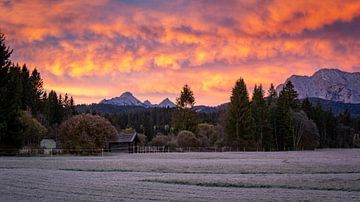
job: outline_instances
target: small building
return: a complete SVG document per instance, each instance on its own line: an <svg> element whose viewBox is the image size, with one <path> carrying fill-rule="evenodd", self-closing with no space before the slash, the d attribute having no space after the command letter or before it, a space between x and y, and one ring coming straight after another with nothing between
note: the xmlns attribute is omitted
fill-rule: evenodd
<svg viewBox="0 0 360 202"><path fill-rule="evenodd" d="M44 149L44 154L50 154L52 150L56 148L56 142L52 139L42 139L40 143L40 147Z"/></svg>
<svg viewBox="0 0 360 202"><path fill-rule="evenodd" d="M139 141L139 140L138 136L136 132L130 133L120 132L119 134L118 132L117 138L115 141L109 142L109 150L112 152L120 152L133 153L137 153L137 148Z"/></svg>

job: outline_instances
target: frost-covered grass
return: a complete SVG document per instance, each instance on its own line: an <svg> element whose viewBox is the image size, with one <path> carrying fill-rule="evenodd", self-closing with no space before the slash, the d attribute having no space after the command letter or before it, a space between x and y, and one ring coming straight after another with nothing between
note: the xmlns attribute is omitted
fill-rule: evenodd
<svg viewBox="0 0 360 202"><path fill-rule="evenodd" d="M347 150L321 150L313 151L291 152L207 153L162 153L140 154L120 154L101 157L21 157L0 157L0 201L16 200L45 201L51 200L58 201L68 200L85 201L105 201L133 200L137 201L150 200L218 201L251 200L257 199L280 200L349 201L360 201L360 150L356 149Z"/></svg>

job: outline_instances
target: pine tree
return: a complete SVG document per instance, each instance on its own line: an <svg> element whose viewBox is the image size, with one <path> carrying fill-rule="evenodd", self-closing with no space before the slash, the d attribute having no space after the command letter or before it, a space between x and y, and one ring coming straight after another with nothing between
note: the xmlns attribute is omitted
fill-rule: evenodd
<svg viewBox="0 0 360 202"><path fill-rule="evenodd" d="M187 84L186 83L183 88L180 95L176 100L177 107L182 108L191 108L193 107L195 103L195 99L193 93L193 92Z"/></svg>
<svg viewBox="0 0 360 202"><path fill-rule="evenodd" d="M277 104L276 117L277 135L278 149L282 149L286 150L287 149L294 148L294 140L293 142L294 130L292 120L292 110L299 110L299 102L297 98L298 95L293 86L290 80L285 85L281 92L280 92Z"/></svg>
<svg viewBox="0 0 360 202"><path fill-rule="evenodd" d="M278 96L273 84L271 82L270 87L268 91L268 95L267 99L268 105L269 106L277 102Z"/></svg>
<svg viewBox="0 0 360 202"><path fill-rule="evenodd" d="M242 146L249 147L254 147L254 122L251 115L249 98L247 89L244 81L241 77L236 83L234 88L232 90L232 94L230 100L231 100L229 108L227 113L226 124L226 131L228 135L228 144L234 147L244 147Z"/></svg>
<svg viewBox="0 0 360 202"><path fill-rule="evenodd" d="M42 106L42 99L45 92L44 93L43 85L43 81L40 74L37 70L36 67L32 72L30 77L31 95L31 101L30 106L32 114L36 116L41 110Z"/></svg>
<svg viewBox="0 0 360 202"><path fill-rule="evenodd" d="M20 67L12 65L10 58L12 51L6 46L5 42L5 38L3 34L0 34L0 147L13 148L19 148L24 144L24 139L22 134L23 126L20 121L20 117L21 95L22 91L21 74Z"/></svg>
<svg viewBox="0 0 360 202"><path fill-rule="evenodd" d="M198 123L198 117L196 112L192 110L192 108L195 104L195 100L193 92L188 85L185 85L182 90L179 97L175 100L177 100L177 109L173 112L171 120L171 124L172 126L176 131L185 130L196 132Z"/></svg>
<svg viewBox="0 0 360 202"><path fill-rule="evenodd" d="M255 139L257 143L257 147L262 149L262 148L266 147L268 150L271 146L272 141L271 132L269 135L268 126L268 114L267 109L266 102L264 98L264 91L261 84L259 86L255 85L252 98L251 105L251 110L253 119L256 126L255 131Z"/></svg>
<svg viewBox="0 0 360 202"><path fill-rule="evenodd" d="M271 134L272 143L270 145L270 150L275 149L279 150L278 139L278 135L277 130L278 132L277 125L277 120L276 116L277 112L277 106L278 96L273 84L271 84L269 89L268 92L267 102L268 112L268 116L269 130Z"/></svg>
<svg viewBox="0 0 360 202"><path fill-rule="evenodd" d="M21 103L21 110L27 110L30 108L32 100L31 89L32 91L31 87L30 78L29 80L30 75L29 71L26 65L24 64L21 69L21 80L22 86Z"/></svg>
<svg viewBox="0 0 360 202"><path fill-rule="evenodd" d="M302 111L303 109L304 111L311 120L313 116L312 117L313 113L313 108L311 103L309 99L307 98L305 98L302 103L301 107Z"/></svg>
<svg viewBox="0 0 360 202"><path fill-rule="evenodd" d="M11 66L8 73L7 78L7 82L5 86L4 94L1 95L6 99L1 103L2 109L1 114L5 121L5 130L2 135L0 142L3 147L12 148L19 148L23 146L24 142L24 138L22 132L25 126L21 123L20 118L21 96L22 92L21 73L19 66Z"/></svg>
<svg viewBox="0 0 360 202"><path fill-rule="evenodd" d="M352 121L351 116L351 115L348 109L347 109L339 115L338 120L339 118L339 123L340 123L346 126L351 126Z"/></svg>
<svg viewBox="0 0 360 202"><path fill-rule="evenodd" d="M55 124L60 124L63 118L62 115L63 106L62 105L62 101L60 97L58 97L57 93L54 91L50 91L47 101L47 118L49 126L51 126Z"/></svg>
<svg viewBox="0 0 360 202"><path fill-rule="evenodd" d="M4 87L7 85L8 81L8 74L11 63L10 57L12 53L12 50L8 47L6 46L5 42L5 38L4 34L0 33L0 145L2 142L2 137L6 132L7 125L5 117L5 111L4 106L7 98L5 96L7 89Z"/></svg>

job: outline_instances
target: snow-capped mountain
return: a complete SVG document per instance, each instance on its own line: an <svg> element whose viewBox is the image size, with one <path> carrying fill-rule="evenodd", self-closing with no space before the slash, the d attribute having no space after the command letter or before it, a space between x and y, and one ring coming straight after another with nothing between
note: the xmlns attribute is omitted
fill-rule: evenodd
<svg viewBox="0 0 360 202"><path fill-rule="evenodd" d="M143 104L145 107L149 108L154 106L149 100L145 100Z"/></svg>
<svg viewBox="0 0 360 202"><path fill-rule="evenodd" d="M328 100L346 103L360 103L360 73L358 72L352 73L346 72L336 69L321 69L313 74L312 76L302 76L294 75L287 79L286 82L289 80L293 83L295 90L298 92L300 100L307 97L321 98L327 100ZM283 88L284 84L280 84L275 90L279 93Z"/></svg>
<svg viewBox="0 0 360 202"><path fill-rule="evenodd" d="M176 106L173 102L168 99L170 98L167 98L165 99L157 105L157 107L164 108L168 107L171 108L175 108Z"/></svg>
<svg viewBox="0 0 360 202"><path fill-rule="evenodd" d="M108 104L120 106L143 106L144 104L139 100L135 97L134 97L132 93L128 92L126 92L121 95L122 96L112 98L108 100L105 99L100 102L100 104Z"/></svg>
<svg viewBox="0 0 360 202"><path fill-rule="evenodd" d="M156 105L157 104L153 104L148 100L144 100L146 101L142 102L138 99L131 93L130 92L126 92L121 95L122 96L112 98L107 100L105 99L100 102L100 104L106 104L118 106L139 106L147 108L160 107L158 108L167 107L173 108L177 106L173 103L173 102L169 100L169 98L164 99L160 104Z"/></svg>

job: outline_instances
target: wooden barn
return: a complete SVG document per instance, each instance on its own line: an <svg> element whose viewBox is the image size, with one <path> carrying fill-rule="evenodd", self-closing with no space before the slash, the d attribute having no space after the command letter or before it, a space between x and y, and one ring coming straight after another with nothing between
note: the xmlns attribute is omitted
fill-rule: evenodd
<svg viewBox="0 0 360 202"><path fill-rule="evenodd" d="M115 141L109 143L109 148L111 152L120 152L133 153L137 153L137 146L139 142L139 140L138 136L136 132L132 133L131 133L119 132L117 138Z"/></svg>

